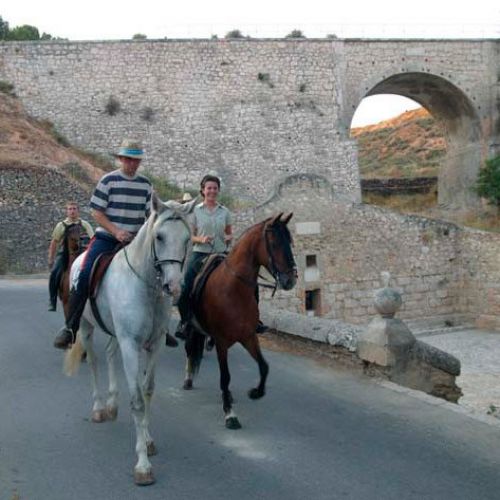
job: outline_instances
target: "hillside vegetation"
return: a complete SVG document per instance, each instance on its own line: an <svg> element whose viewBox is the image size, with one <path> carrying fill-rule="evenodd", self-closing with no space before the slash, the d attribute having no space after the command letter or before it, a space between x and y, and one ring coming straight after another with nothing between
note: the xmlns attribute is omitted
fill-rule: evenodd
<svg viewBox="0 0 500 500"><path fill-rule="evenodd" d="M357 139L359 152L358 160L362 178L403 177L417 177L436 176L438 172L440 163L446 154L446 144L442 127L423 107L418 109L406 112L394 118L373 125L351 129L351 136Z"/></svg>

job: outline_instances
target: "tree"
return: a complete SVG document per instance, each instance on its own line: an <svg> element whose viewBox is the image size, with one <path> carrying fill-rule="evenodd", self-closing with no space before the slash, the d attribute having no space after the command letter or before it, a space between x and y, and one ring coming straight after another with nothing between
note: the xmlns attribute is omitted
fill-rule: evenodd
<svg viewBox="0 0 500 500"><path fill-rule="evenodd" d="M303 34L301 30L293 29L290 33L285 36L285 38L306 38L304 34Z"/></svg>
<svg viewBox="0 0 500 500"><path fill-rule="evenodd" d="M9 31L9 24L8 22L3 20L1 16L0 17L0 40L7 40L8 35Z"/></svg>
<svg viewBox="0 0 500 500"><path fill-rule="evenodd" d="M37 28L33 26L29 25L24 25L20 26L17 26L10 30L8 34L8 40L15 41L40 40L39 32Z"/></svg>
<svg viewBox="0 0 500 500"><path fill-rule="evenodd" d="M475 185L473 189L478 195L497 207L500 207L500 155L485 161L485 165L479 172Z"/></svg>
<svg viewBox="0 0 500 500"><path fill-rule="evenodd" d="M138 34L134 34L132 38L134 40L143 40L147 39L147 36L145 34L137 33Z"/></svg>
<svg viewBox="0 0 500 500"><path fill-rule="evenodd" d="M227 33L226 33L225 37L226 39L237 38L245 38L241 31L237 29L233 30L232 30Z"/></svg>

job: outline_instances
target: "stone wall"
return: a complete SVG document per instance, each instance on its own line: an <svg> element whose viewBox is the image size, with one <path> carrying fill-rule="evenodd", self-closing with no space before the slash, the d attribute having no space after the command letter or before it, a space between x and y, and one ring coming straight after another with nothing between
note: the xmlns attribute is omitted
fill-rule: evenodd
<svg viewBox="0 0 500 500"><path fill-rule="evenodd" d="M406 320L433 319L435 326L449 326L463 322L476 321L478 325L500 328L500 266L497 255L500 242L500 235L463 229L451 223L414 216L397 214L385 209L363 204L347 204L337 201L330 182L319 176L303 174L285 179L277 187L271 198L250 213L240 214L239 220L258 220L281 211L291 211L295 214L289 225L294 237L299 280L295 289L289 292L278 291L274 298L270 299L270 292L263 291L263 300L268 301L276 308L358 324L366 324L374 315L373 292L380 287L380 271L389 271L392 277L391 285L403 294L404 302L399 315ZM305 297L312 292L317 294L317 302L308 312Z"/></svg>
<svg viewBox="0 0 500 500"><path fill-rule="evenodd" d="M475 199L469 188L485 156L499 152L500 116L496 102L498 59L498 40L227 40L155 40L104 42L18 42L0 43L0 79L11 83L32 115L53 121L59 131L77 146L102 154L113 151L124 136L135 136L144 141L147 150L146 167L182 186L193 187L207 170L219 174L232 195L252 203L265 201L274 182L282 176L304 172L320 174L332 181L338 195L355 202L360 200L356 145L349 138L351 120L362 99L368 95L392 93L413 98L426 107L447 129L449 157L444 163L439 192L442 203L459 205Z"/></svg>
<svg viewBox="0 0 500 500"><path fill-rule="evenodd" d="M18 43L0 44L0 80L10 81L30 113L54 122L58 130L73 144L95 152L108 153L114 151L124 136L134 136L144 141L147 155L143 164L156 174L164 176L179 186L194 187L208 170L223 178L226 189L235 197L253 202L265 199L274 180L281 176L305 171L320 173L335 182L336 191L350 200L359 200L360 192L354 143L345 138L341 140L335 126L338 119L338 94L342 88L337 79L331 44L325 41L298 43L254 41L220 41L168 41L85 43Z"/></svg>
<svg viewBox="0 0 500 500"><path fill-rule="evenodd" d="M88 211L89 193L77 183L70 180L55 170L48 168L9 168L1 167L0 172L0 274L7 272L18 273L47 272L47 253L52 231L56 223L65 218L65 203L69 200L77 200L80 204L82 217L88 219Z"/></svg>

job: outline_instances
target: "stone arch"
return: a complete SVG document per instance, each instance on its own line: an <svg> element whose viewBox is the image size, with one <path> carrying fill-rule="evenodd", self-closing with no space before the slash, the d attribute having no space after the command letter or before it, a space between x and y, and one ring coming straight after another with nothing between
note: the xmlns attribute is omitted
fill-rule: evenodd
<svg viewBox="0 0 500 500"><path fill-rule="evenodd" d="M440 207L453 209L468 208L475 206L478 202L477 196L472 192L471 187L475 181L482 161L481 148L481 133L480 120L472 103L465 92L445 78L428 73L414 72L394 74L374 84L363 97L373 96L379 94L394 94L410 98L424 107L432 114L434 118L440 121L446 134L447 146L447 154L439 174L438 188L439 196L438 200Z"/></svg>

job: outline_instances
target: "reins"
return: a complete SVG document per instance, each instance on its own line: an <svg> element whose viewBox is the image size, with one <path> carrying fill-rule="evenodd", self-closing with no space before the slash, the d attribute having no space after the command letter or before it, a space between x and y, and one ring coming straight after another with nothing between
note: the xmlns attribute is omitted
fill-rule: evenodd
<svg viewBox="0 0 500 500"><path fill-rule="evenodd" d="M183 260L175 259L159 259L157 253L153 237L151 240L151 254L153 257L153 266L156 272L155 283L153 284L150 283L138 273L132 265L128 257L127 251L127 247L125 245L123 248L125 259L130 269L137 278L142 282L149 288L155 291L159 288L158 286L160 281L161 265L164 264L169 264L176 263L180 264L182 270L183 266L184 268L185 254ZM189 226L183 217L176 217L174 218L170 218L165 220L181 220L189 230Z"/></svg>
<svg viewBox="0 0 500 500"><path fill-rule="evenodd" d="M277 268L273 254L271 250L271 246L269 241L268 234L273 232L273 228L265 225L261 233L266 245L266 251L268 255L268 269L274 280L274 284L271 284L271 281L266 278L259 273L257 277L269 282L267 283L259 283L258 279L252 280L238 273L224 259L224 263L229 272L235 277L251 288L255 288L257 286L272 289L273 291L271 296L274 297L278 287L278 277L279 271Z"/></svg>

